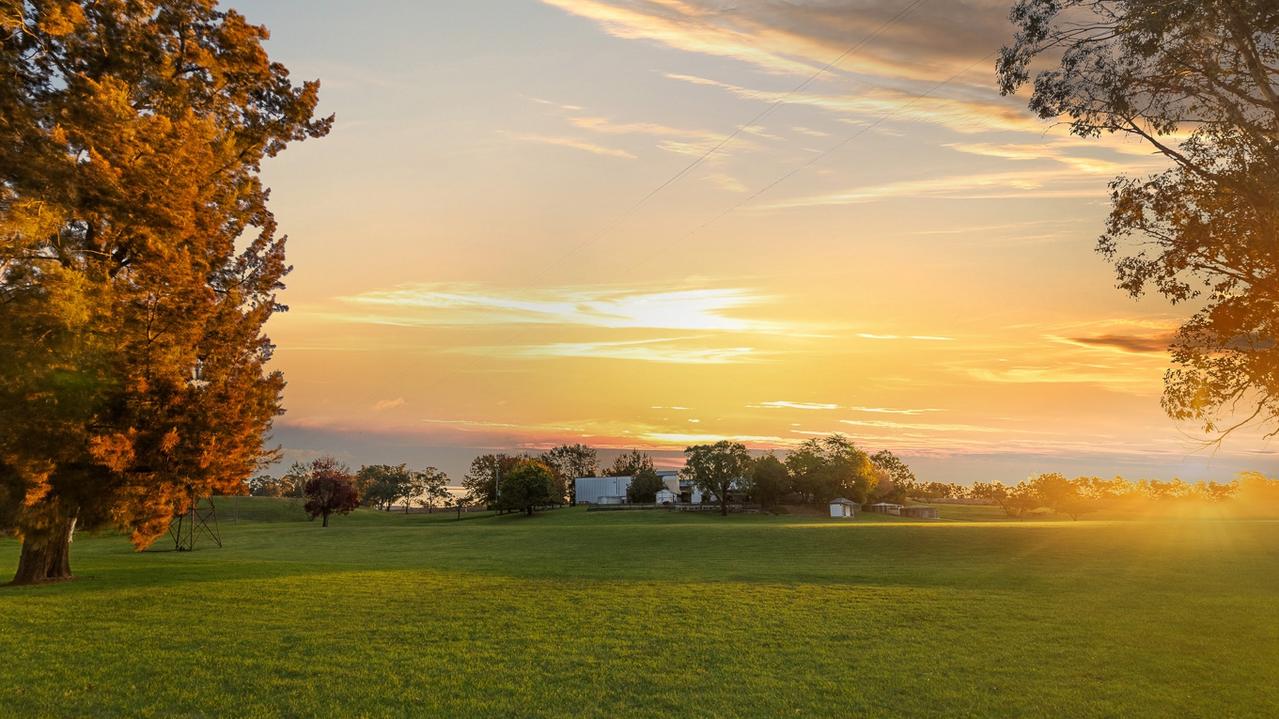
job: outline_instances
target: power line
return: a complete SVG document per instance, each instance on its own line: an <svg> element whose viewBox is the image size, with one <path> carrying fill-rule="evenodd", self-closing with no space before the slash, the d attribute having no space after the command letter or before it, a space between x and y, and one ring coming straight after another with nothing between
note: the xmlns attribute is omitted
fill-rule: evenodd
<svg viewBox="0 0 1279 719"><path fill-rule="evenodd" d="M900 106L895 110L882 115L871 123L863 126L855 132L811 158L806 162L784 173L755 192L699 225L683 236L680 240L685 240L770 191L790 178L816 164L881 124L897 116L920 101L932 96L935 92L966 73L977 65L994 57L998 53L993 53L982 57L949 77L935 84L924 92L913 97L910 102Z"/></svg>
<svg viewBox="0 0 1279 719"><path fill-rule="evenodd" d="M912 0L860 40L854 43L799 84L772 102L745 123L741 124L708 150L644 195L632 206L620 214L599 233L569 249L567 254L571 254L605 238L623 222L665 189L681 179L735 139L743 132L756 125L796 94L802 91L848 56L856 52L912 11L926 0Z"/></svg>

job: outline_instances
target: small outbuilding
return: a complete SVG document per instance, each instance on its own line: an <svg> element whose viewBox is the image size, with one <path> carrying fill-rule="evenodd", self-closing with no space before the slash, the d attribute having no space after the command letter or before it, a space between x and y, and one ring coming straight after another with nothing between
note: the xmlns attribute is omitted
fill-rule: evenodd
<svg viewBox="0 0 1279 719"><path fill-rule="evenodd" d="M655 500L656 504L660 505L677 504L680 496L669 488L663 488L657 492Z"/></svg>
<svg viewBox="0 0 1279 719"><path fill-rule="evenodd" d="M857 504L846 498L840 497L832 500L829 505L830 509L830 517L836 517L847 518L856 516Z"/></svg>
<svg viewBox="0 0 1279 719"><path fill-rule="evenodd" d="M880 502L870 505L868 508L869 511L879 513L894 515L902 515L903 505L885 502Z"/></svg>
<svg viewBox="0 0 1279 719"><path fill-rule="evenodd" d="M937 507L917 505L915 506L906 506L901 508L900 513L901 516L923 519L939 519L939 511Z"/></svg>

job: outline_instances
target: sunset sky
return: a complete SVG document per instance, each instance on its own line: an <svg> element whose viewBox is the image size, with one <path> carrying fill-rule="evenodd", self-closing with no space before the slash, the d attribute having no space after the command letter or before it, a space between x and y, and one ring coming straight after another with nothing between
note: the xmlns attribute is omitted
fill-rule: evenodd
<svg viewBox="0 0 1279 719"><path fill-rule="evenodd" d="M295 269L282 300L292 308L268 326L289 384L275 438L291 461L330 452L351 463L437 464L458 480L475 452L540 448L564 442L652 450L669 467L688 444L736 437L754 448L785 448L812 436L842 431L868 450L887 448L905 456L923 480L1015 482L1037 472L1228 479L1239 469L1279 470L1279 458L1258 432L1241 433L1216 450L1204 449L1193 429L1169 421L1158 406L1167 337L1188 311L1155 297L1136 302L1114 289L1113 270L1092 250L1107 210L1107 182L1162 166L1144 146L1115 138L1081 140L1030 115L1023 99L998 96L992 56L1009 39L1008 0L760 0L465 0L399 1L238 0L229 4L273 31L268 50L300 79L322 79L322 111L338 114L331 137L298 145L266 164L265 175Z"/></svg>

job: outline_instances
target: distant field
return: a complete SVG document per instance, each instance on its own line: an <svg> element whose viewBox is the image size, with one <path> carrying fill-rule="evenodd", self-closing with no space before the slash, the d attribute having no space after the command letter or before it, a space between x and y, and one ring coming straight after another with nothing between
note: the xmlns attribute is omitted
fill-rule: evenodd
<svg viewBox="0 0 1279 719"><path fill-rule="evenodd" d="M285 500L219 500L226 548L179 554L163 549L136 555L119 536L77 537L72 558L78 581L41 588L0 588L0 714L7 716L679 716L1279 716L1279 521L1003 522L986 507L951 512L975 521L916 522L880 517L852 522L809 517L711 516L564 509L537 516L384 515L364 510L322 529ZM0 539L0 574L12 575L19 545Z"/></svg>

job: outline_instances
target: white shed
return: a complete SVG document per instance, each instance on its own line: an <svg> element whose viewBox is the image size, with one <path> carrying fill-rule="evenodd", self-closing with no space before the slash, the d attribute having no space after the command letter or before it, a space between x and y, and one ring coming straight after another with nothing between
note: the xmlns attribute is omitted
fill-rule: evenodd
<svg viewBox="0 0 1279 719"><path fill-rule="evenodd" d="M657 504L661 505L666 504L673 504L678 503L679 495L668 488L657 491L655 500Z"/></svg>
<svg viewBox="0 0 1279 719"><path fill-rule="evenodd" d="M830 516L843 518L850 517L855 517L857 504L846 498L840 497L832 500L829 505L830 509Z"/></svg>

